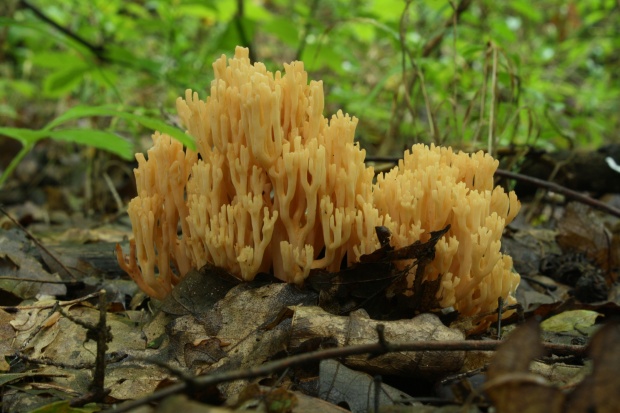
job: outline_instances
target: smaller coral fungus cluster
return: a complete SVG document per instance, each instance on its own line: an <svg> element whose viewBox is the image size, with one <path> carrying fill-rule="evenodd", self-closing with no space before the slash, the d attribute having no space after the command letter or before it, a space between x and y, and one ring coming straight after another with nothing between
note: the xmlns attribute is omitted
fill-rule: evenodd
<svg viewBox="0 0 620 413"><path fill-rule="evenodd" d="M515 195L493 185L493 176L498 164L490 155L455 153L450 149L415 144L396 168L374 180L374 169L364 165L365 153L353 139L357 119L339 112L329 120L323 117L323 83L308 80L301 61L285 65L285 74L268 72L262 63L250 63L247 49L237 48L233 59L219 58L214 64L215 76L206 102L190 91L177 101L177 109L190 134L196 138L198 153L185 149L169 136L156 133L147 157L137 154L139 166L135 171L138 193L128 207L135 237L127 257L117 248L119 263L148 295L163 299L186 272L212 262L244 280L251 280L260 271L272 271L276 277L288 282L300 283L316 268L338 271L344 261L348 266L379 247L374 227L384 225L393 233L392 246L401 248L418 240L426 241L432 232L451 224L450 231L437 243L435 260L425 268L425 279L442 279L438 297L442 306L453 306L466 316L494 309L500 296L510 303L520 277L512 271L512 259L499 251L503 228L513 219L520 207Z"/></svg>

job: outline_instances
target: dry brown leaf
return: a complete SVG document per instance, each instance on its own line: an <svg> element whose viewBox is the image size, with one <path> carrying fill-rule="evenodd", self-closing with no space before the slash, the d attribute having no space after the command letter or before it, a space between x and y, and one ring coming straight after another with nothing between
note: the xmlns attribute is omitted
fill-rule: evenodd
<svg viewBox="0 0 620 413"><path fill-rule="evenodd" d="M566 211L563 217L557 224L558 233L557 240L563 251L581 252L594 261L603 269L608 272L610 268L616 268L620 262L620 257L616 251L610 250L612 239L612 233L598 215L592 209L585 205L580 203L573 202L568 204Z"/></svg>
<svg viewBox="0 0 620 413"><path fill-rule="evenodd" d="M593 362L593 372L581 382L568 397L566 413L587 413L591 412L602 413L615 413L620 409L620 377L617 372L620 365L620 353L618 349L620 342L620 323L617 319L604 325L593 337L589 347L589 354Z"/></svg>
<svg viewBox="0 0 620 413"><path fill-rule="evenodd" d="M256 288L255 284L245 283L231 289L225 297L217 302L213 308L204 308L203 314L196 314L193 323L203 330L202 338L217 338L225 355L218 354L219 360L209 362L204 360L200 366L195 366L198 373L254 367L263 363L271 358L277 353L286 350L289 334L289 319L272 326L272 321L276 319L281 309L295 304L306 305L316 302L316 295L301 291L296 286L285 284L271 284ZM189 336L172 338L170 343L183 352L173 355L180 360L184 359L188 348L184 345L199 338L197 331L192 340ZM225 397L229 397L244 388L248 381L236 381L218 386ZM192 352L198 350L192 346ZM196 319L202 320L199 324ZM195 357L190 359L196 361Z"/></svg>
<svg viewBox="0 0 620 413"><path fill-rule="evenodd" d="M363 310L358 310L347 317L333 315L317 307L300 307L294 307L295 313L293 318L289 350L293 353L302 351L308 342L319 342L323 340L335 340L339 346L368 344L377 342L376 324L383 324L386 341L393 343L401 343L422 340L463 340L463 332L445 327L438 318L431 314L423 314L412 319L389 321L378 321L369 318ZM349 356L344 362L349 367L374 374L424 377L431 377L449 372L457 371L463 366L464 352L397 352L383 355L369 359L366 355Z"/></svg>
<svg viewBox="0 0 620 413"><path fill-rule="evenodd" d="M373 411L376 395L375 385L379 383L378 402L379 406L383 408L401 403L407 403L411 405L421 405L420 403L412 402L413 398L409 395L395 388L380 382L376 383L373 377L365 373L350 369L335 360L324 360L320 362L319 385L319 397L336 405L342 406L346 405L352 413L363 413Z"/></svg>
<svg viewBox="0 0 620 413"><path fill-rule="evenodd" d="M35 259L29 251L29 241L26 240L23 234L16 234L10 231L5 231L0 234L0 276L10 277L6 279L0 279L0 290L4 290L9 293L21 299L32 299L38 296L48 295L49 296L61 296L66 295L67 291L66 287L62 284L52 284L41 282L45 280L56 282L60 281L60 277L56 274L50 274L43 267L40 262ZM4 301L4 305L9 304Z"/></svg>
<svg viewBox="0 0 620 413"><path fill-rule="evenodd" d="M529 367L532 360L543 355L544 350L540 341L540 326L533 320L514 330L504 343L498 349L487 371L486 393L499 413L563 413L564 395L558 388L552 386L542 377L529 372Z"/></svg>
<svg viewBox="0 0 620 413"><path fill-rule="evenodd" d="M593 371L571 392L565 394L557 387L550 384L541 376L529 372L529 366L532 359L543 354L540 342L540 329L537 323L530 322L514 331L507 340L497 351L487 372L488 381L485 385L486 392L499 413L587 413L591 412L604 413L616 413L620 404L620 378L617 373L617 369L620 364L620 354L616 349L620 340L620 323L616 320L606 324L594 335L589 346L589 351L593 364Z"/></svg>
<svg viewBox="0 0 620 413"><path fill-rule="evenodd" d="M8 313L3 310L0 310L0 372L6 372L10 370L10 367L6 360L6 357L14 353L15 349L12 344L15 333L10 323L14 319L13 315Z"/></svg>

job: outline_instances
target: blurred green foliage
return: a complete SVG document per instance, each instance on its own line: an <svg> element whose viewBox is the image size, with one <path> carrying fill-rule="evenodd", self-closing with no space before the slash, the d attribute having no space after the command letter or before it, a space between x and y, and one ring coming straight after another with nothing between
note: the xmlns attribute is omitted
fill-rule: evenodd
<svg viewBox="0 0 620 413"><path fill-rule="evenodd" d="M360 118L358 137L371 153L392 155L417 141L494 149L507 144L526 144L547 147L595 146L618 141L620 126L620 30L620 6L616 0L542 0L534 4L529 1L367 0L244 0L90 0L6 0L0 24L0 124L5 127L0 133L27 143L24 137L15 136L15 127L36 131L71 108L119 105L118 116L93 112L68 124L69 130L107 131L116 133L117 152L130 150L123 144L147 132L148 120L165 119L159 112L174 113L174 100L190 87L205 97L212 77L211 64L221 53L231 55L236 45L250 46L252 56L276 70L295 58L304 61L311 78L325 81L328 115L340 108ZM101 146L94 131L92 145ZM131 116L141 117L144 122L132 122ZM36 135L58 138L61 133ZM88 142L87 131L78 142Z"/></svg>

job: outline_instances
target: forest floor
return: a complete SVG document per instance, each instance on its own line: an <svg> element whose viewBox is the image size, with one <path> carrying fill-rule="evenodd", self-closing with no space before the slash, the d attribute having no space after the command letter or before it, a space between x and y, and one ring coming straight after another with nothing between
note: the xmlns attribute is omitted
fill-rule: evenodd
<svg viewBox="0 0 620 413"><path fill-rule="evenodd" d="M502 244L522 278L517 294L518 307L507 309L511 316L482 329L474 319L453 319L442 313L376 321L361 310L338 316L316 306L320 293L275 282L268 277L242 285L216 268L193 270L164 302L148 299L118 266L114 252L117 242L126 247L132 229L123 208L133 189L130 168L93 164L88 176L106 176L97 182L80 178L74 157L48 163L36 181L20 181L43 155L36 152L21 165L0 200L4 205L0 221L0 379L3 412L128 410L157 411L201 408L205 411L349 411L434 412L458 411L479 412L493 405L500 411L557 412L615 411L620 393L620 380L615 370L620 364L620 325L614 321L620 314L620 218L544 189L531 199L524 199L521 215L506 229ZM620 205L619 194L606 194L598 198L613 209Z"/></svg>

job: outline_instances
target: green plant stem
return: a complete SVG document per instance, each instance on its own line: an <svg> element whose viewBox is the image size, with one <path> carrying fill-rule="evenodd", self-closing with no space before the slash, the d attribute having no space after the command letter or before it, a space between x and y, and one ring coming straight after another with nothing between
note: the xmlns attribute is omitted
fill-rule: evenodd
<svg viewBox="0 0 620 413"><path fill-rule="evenodd" d="M33 144L29 143L23 145L22 149L18 153L11 161L7 167L0 176L0 189L2 188L5 182L12 173L17 166L26 155L32 150Z"/></svg>

